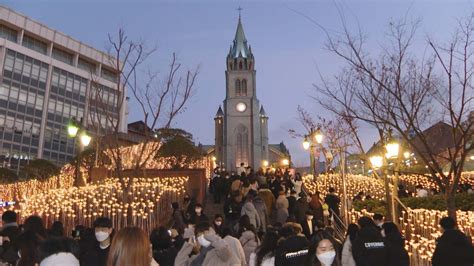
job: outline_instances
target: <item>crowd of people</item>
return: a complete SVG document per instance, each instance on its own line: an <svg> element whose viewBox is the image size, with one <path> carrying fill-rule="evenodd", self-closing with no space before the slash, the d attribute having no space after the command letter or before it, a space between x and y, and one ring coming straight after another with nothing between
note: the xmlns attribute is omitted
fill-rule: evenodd
<svg viewBox="0 0 474 266"><path fill-rule="evenodd" d="M30 216L21 225L17 225L17 214L12 211L3 212L2 218L0 258L3 263L13 265L102 265L113 266L132 265L137 266L160 265L192 266L197 265L320 265L325 266L364 265L410 265L409 257L405 247L405 241L396 224L384 221L383 215L376 214L372 217L361 217L356 224L348 224L346 235L339 235L333 227L338 221L340 199L333 188L329 188L329 193L323 197L318 193L306 194L300 174L277 170L264 173L262 169L254 173L251 168L241 166L239 175L215 169L209 188L215 203L223 203L222 212L208 216L205 205L185 195L184 202L172 202L172 215L169 222L147 234L138 227L126 227L116 231L108 217L96 218L92 229L77 225L69 236L60 222L55 222L47 229L39 216ZM455 220L445 216L440 223L443 234L439 239L432 259L434 265L473 265L474 253L471 240L455 228Z"/></svg>

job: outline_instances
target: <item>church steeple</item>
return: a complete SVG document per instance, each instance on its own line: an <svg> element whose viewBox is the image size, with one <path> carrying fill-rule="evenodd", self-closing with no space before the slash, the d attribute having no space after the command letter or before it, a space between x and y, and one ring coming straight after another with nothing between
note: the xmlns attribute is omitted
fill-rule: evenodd
<svg viewBox="0 0 474 266"><path fill-rule="evenodd" d="M239 17L237 28L233 42L233 44L231 52L231 56L234 58L242 57L247 59L250 54L249 49L245 35L242 24L240 16Z"/></svg>
<svg viewBox="0 0 474 266"><path fill-rule="evenodd" d="M250 47L247 42L244 31L241 18L240 11L241 10L239 7L239 17L236 31L234 39L229 51L227 58L227 66L228 70L252 70L254 65L254 58Z"/></svg>

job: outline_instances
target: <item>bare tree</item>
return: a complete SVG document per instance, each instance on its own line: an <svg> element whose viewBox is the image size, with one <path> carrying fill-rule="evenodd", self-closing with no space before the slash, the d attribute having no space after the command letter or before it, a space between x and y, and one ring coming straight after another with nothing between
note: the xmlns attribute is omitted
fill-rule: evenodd
<svg viewBox="0 0 474 266"><path fill-rule="evenodd" d="M357 144L357 139L359 139L356 122L349 120L336 119L336 120L324 118L318 115L314 118L309 112L299 105L297 109L298 116L298 120L305 130L305 134L299 134L294 130L290 128L289 132L292 137L303 137L311 132L311 129L320 129L324 137L324 141L320 146L322 152L325 158L326 164L326 173L330 170L342 151L346 151L349 147L356 146L363 151L362 145Z"/></svg>
<svg viewBox="0 0 474 266"><path fill-rule="evenodd" d="M185 110L185 106L195 90L195 83L198 73L198 67L194 70L186 70L182 73L182 66L178 61L176 54L173 53L172 58L165 76L161 77L156 73L148 72L148 82L143 86L138 85L139 79L136 72L134 73L129 86L132 93L139 105L140 110L143 112L145 124L152 129L158 128L163 129L169 129L174 119ZM135 162L135 169L139 171L156 152L145 152L149 147L150 139L145 139L138 157ZM159 149L157 145L154 149Z"/></svg>
<svg viewBox="0 0 474 266"><path fill-rule="evenodd" d="M437 45L432 39L428 40L428 50L423 58L416 58L413 54L413 42L418 26L418 22L407 22L406 18L389 24L385 47L381 47L381 54L375 57L370 55L369 50L364 42L365 38L360 29L353 34L349 29L345 19L341 12L343 31L338 35L325 31L328 39L327 48L346 63L346 67L342 70L333 83L323 78L321 84L316 86L317 91L323 95L319 102L327 109L337 114L371 124L382 132L389 128L393 129L415 152L428 167L431 177L444 192L449 216L456 218L454 196L457 190L466 156L473 149L472 140L472 122L467 119L472 108L473 90L472 77L473 73L472 60L473 45L472 41L473 21L472 17L460 21L451 41L445 46ZM442 154L436 152L423 131L435 119L442 120L450 126L452 147ZM449 162L449 171L443 171L445 161Z"/></svg>
<svg viewBox="0 0 474 266"><path fill-rule="evenodd" d="M185 110L185 106L194 91L196 78L198 73L197 69L193 71L189 70L182 74L182 67L174 53L168 70L161 76L158 72L154 73L148 68L144 67L144 63L155 53L156 47L148 48L145 42L132 40L127 36L124 29L120 28L117 35L108 35L109 46L108 52L109 56L110 73L116 74L116 89L112 92L97 81L101 78L96 72L92 72L92 84L89 97L91 110L89 116L97 136L104 136L96 148L100 154L99 147L106 150L115 168L115 176L119 178L124 188L131 187L131 182L125 182L122 174L124 166L124 149L122 148L120 126L128 121L120 121L124 118L118 114L125 107L126 101L125 91L129 91L138 103L138 107L143 113L144 121L147 127L144 133L145 137L138 147L138 156L134 156L132 165L135 170L140 171L156 153L160 146L154 132L154 128L169 128L176 117Z"/></svg>

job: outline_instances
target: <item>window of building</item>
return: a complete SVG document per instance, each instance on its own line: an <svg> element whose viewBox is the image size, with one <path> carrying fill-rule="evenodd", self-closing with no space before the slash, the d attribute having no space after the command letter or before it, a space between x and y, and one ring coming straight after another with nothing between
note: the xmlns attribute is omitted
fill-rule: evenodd
<svg viewBox="0 0 474 266"><path fill-rule="evenodd" d="M241 93L244 97L245 96L247 95L247 83L246 79L243 79L241 83L242 90Z"/></svg>
<svg viewBox="0 0 474 266"><path fill-rule="evenodd" d="M52 53L52 57L57 60L65 63L71 65L73 65L73 54L53 47Z"/></svg>
<svg viewBox="0 0 474 266"><path fill-rule="evenodd" d="M239 96L241 95L241 83L239 79L236 79L235 83L235 87L236 95Z"/></svg>
<svg viewBox="0 0 474 266"><path fill-rule="evenodd" d="M117 82L117 77L116 73L115 73L112 71L105 68L102 68L102 71L101 75L103 78L115 83Z"/></svg>
<svg viewBox="0 0 474 266"><path fill-rule="evenodd" d="M90 73L95 73L96 69L96 65L95 64L85 60L80 57L79 56L78 63L78 68L79 68L86 71Z"/></svg>
<svg viewBox="0 0 474 266"><path fill-rule="evenodd" d="M0 25L0 38L4 38L13 42L17 42L17 34L18 34L16 30L10 28L4 25Z"/></svg>
<svg viewBox="0 0 474 266"><path fill-rule="evenodd" d="M25 34L23 37L23 41L22 45L28 48L41 53L45 55L47 54L47 44L44 42L29 36Z"/></svg>

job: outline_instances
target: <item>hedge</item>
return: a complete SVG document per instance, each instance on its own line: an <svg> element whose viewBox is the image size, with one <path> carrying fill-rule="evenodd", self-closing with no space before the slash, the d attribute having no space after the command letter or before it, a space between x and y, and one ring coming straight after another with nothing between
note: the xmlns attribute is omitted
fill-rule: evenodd
<svg viewBox="0 0 474 266"><path fill-rule="evenodd" d="M417 209L421 208L426 209L442 210L446 210L446 203L444 195L436 195L423 198L402 198L401 201L405 206L413 209ZM383 214L384 216L387 212L385 202L386 201L375 200L358 201L353 203L353 208L359 211L365 209L370 212ZM460 193L455 196L455 204L457 209L464 211L474 211L474 194Z"/></svg>

